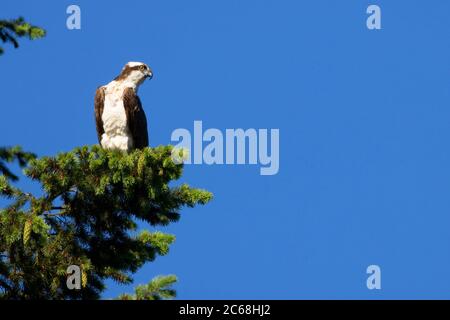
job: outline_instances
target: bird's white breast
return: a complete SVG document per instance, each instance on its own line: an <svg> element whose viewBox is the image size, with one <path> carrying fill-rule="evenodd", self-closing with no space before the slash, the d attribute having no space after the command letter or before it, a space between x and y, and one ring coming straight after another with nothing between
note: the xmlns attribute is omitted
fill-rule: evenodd
<svg viewBox="0 0 450 320"><path fill-rule="evenodd" d="M104 107L102 115L102 119L104 131L101 141L101 145L106 149L118 149L126 151L131 150L133 142L127 125L127 119L123 101L123 94L125 87L116 81L113 81L106 86L105 87L105 92Z"/></svg>

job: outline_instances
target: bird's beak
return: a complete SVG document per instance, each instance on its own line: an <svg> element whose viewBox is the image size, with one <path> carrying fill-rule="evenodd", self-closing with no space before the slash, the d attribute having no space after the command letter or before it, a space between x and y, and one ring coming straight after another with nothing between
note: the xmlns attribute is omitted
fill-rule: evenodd
<svg viewBox="0 0 450 320"><path fill-rule="evenodd" d="M146 76L149 80L152 79L153 75L152 71L148 71L146 75Z"/></svg>

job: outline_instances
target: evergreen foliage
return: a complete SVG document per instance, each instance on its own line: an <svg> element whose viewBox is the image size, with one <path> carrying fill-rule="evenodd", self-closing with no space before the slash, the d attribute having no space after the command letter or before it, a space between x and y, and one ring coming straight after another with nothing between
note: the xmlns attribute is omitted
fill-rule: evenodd
<svg viewBox="0 0 450 320"><path fill-rule="evenodd" d="M98 299L105 288L105 279L112 279L122 284L132 283L132 275L145 263L153 260L159 255L166 255L176 236L153 230L158 226L164 226L179 220L181 207L193 207L198 204L205 204L212 198L212 194L204 190L191 188L186 183L173 187L171 182L181 177L183 165L173 163L171 156L173 146L160 146L126 153L106 150L97 145L90 147L84 146L56 156L37 158L16 148L10 149L2 148L0 154L0 196L7 199L8 205L0 210L0 299ZM119 299L164 299L174 297L176 292L169 287L177 280L175 276L155 277L149 284L137 287L134 295L122 295ZM28 162L24 170L25 175L42 186L42 194L36 195L23 191L11 183L16 177L7 169L4 161L10 161L15 159L23 166ZM69 290L66 285L68 265L78 265L82 271L82 290ZM137 221L148 223L149 229L138 230Z"/></svg>
<svg viewBox="0 0 450 320"><path fill-rule="evenodd" d="M46 31L43 29L32 25L28 23L22 17L18 17L20 18L9 20L0 20L0 40L4 43L11 43L15 48L19 48L19 44L17 38L23 37L27 37L32 40L44 37L46 35ZM4 49L0 46L0 55L4 53Z"/></svg>
<svg viewBox="0 0 450 320"><path fill-rule="evenodd" d="M153 278L151 282L146 285L142 285L138 286L135 290L135 294L132 295L126 294L119 296L119 300L154 300L171 299L175 297L177 293L171 287L177 280L176 275L170 275L166 276L160 276Z"/></svg>
<svg viewBox="0 0 450 320"><path fill-rule="evenodd" d="M15 175L8 169L7 164L12 162L16 160L22 169L28 162L36 157L35 155L31 153L23 152L20 146L16 146L8 148L4 147L0 147L0 174L4 175L8 179L15 181L19 178Z"/></svg>

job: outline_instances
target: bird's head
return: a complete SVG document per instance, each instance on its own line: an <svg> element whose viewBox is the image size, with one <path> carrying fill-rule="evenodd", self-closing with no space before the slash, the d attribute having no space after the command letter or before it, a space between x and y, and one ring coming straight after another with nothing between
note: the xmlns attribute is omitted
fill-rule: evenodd
<svg viewBox="0 0 450 320"><path fill-rule="evenodd" d="M119 81L125 81L133 83L137 86L141 84L146 78L150 79L154 76L150 67L144 63L140 62L128 62L122 70L120 75L114 80Z"/></svg>

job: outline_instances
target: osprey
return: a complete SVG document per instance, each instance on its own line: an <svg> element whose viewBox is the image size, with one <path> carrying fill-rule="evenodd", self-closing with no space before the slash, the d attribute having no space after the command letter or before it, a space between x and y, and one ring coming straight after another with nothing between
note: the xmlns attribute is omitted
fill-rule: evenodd
<svg viewBox="0 0 450 320"><path fill-rule="evenodd" d="M119 75L112 81L106 85L98 88L95 97L95 113L97 134L100 145L106 149L116 149L129 152L134 149L140 149L148 146L147 119L136 91L146 78L152 79L152 71L146 64L139 62L128 62L124 67Z"/></svg>

